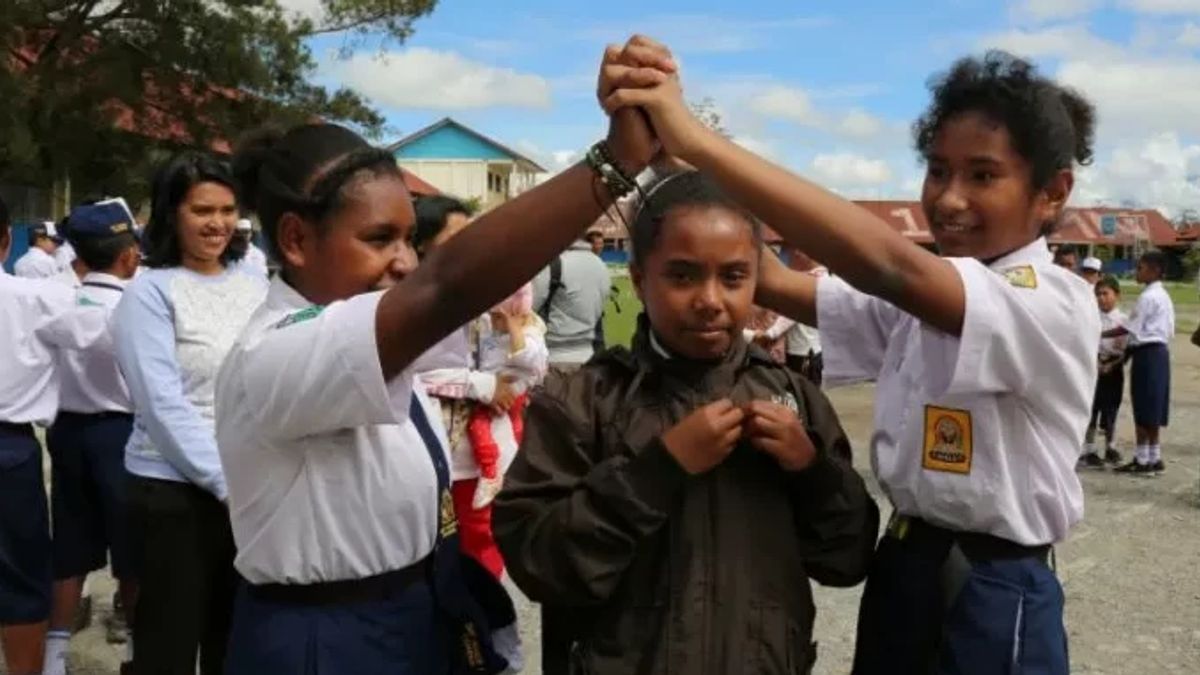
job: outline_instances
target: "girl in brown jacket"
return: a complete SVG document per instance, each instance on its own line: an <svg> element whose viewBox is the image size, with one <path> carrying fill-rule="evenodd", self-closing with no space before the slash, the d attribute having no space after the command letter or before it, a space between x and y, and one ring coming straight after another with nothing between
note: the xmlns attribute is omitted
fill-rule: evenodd
<svg viewBox="0 0 1200 675"><path fill-rule="evenodd" d="M836 586L852 586L863 580L878 531L878 511L850 462L850 446L832 408L820 390L741 339L752 307L761 250L760 225L705 177L689 171L666 179L652 190L633 226L632 279L645 308L631 351L619 348L598 356L572 378L552 382L530 402L524 442L496 505L493 527L513 579L533 600L552 605L553 629L568 628L571 673L806 673L816 658L811 638L814 615L809 579ZM564 664L546 663L546 673L562 672Z"/></svg>

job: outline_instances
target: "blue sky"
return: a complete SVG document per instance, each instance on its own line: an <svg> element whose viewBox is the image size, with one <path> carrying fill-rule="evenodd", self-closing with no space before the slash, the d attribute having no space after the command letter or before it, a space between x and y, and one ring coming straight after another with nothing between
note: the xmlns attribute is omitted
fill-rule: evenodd
<svg viewBox="0 0 1200 675"><path fill-rule="evenodd" d="M1082 174L1075 201L1141 204L1175 212L1200 205L1200 0L931 0L927 2L746 0L740 3L677 0L588 2L537 0L513 2L443 0L431 17L418 21L414 37L402 46L370 39L346 59L335 55L345 38L328 36L313 42L323 83L351 86L371 99L387 116L392 131L382 141L391 141L447 114L535 157L552 171L562 167L602 133L606 123L592 96L602 47L638 30L668 43L681 60L686 91L693 101L711 97L729 129L741 143L850 196L914 198L922 171L912 156L909 126L927 102L926 80L959 56L997 45L1031 57L1047 72L1083 90L1096 102L1101 118L1097 164ZM321 0L283 0L283 5L314 13Z"/></svg>

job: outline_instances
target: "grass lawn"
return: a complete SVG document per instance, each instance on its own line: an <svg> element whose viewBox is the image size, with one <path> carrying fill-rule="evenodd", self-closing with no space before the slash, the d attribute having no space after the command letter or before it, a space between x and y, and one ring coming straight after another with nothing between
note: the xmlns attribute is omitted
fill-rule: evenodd
<svg viewBox="0 0 1200 675"><path fill-rule="evenodd" d="M636 319L641 310L641 305L633 291L632 284L623 269L613 268L614 285L618 291L610 298L604 319L606 339L609 345L629 345L635 329ZM1165 285L1176 307L1177 333L1191 334L1200 318L1200 295L1195 284L1190 282L1168 282ZM1127 312L1131 311L1141 290L1141 286L1131 281L1122 281L1122 308ZM621 311L617 312L618 305Z"/></svg>

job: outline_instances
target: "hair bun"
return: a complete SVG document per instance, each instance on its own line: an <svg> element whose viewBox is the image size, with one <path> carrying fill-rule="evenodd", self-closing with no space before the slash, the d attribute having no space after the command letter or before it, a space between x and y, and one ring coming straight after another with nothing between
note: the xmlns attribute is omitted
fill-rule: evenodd
<svg viewBox="0 0 1200 675"><path fill-rule="evenodd" d="M284 136L281 130L274 128L264 128L246 134L239 141L232 162L232 169L234 176L240 187L243 206L249 210L257 213L259 209L259 197L261 181L261 172L279 146Z"/></svg>

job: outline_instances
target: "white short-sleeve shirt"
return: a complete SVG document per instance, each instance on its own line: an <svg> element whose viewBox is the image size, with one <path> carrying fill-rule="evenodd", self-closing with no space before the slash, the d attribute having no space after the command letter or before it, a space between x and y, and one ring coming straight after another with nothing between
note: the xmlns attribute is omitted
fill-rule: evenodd
<svg viewBox="0 0 1200 675"><path fill-rule="evenodd" d="M1130 344L1136 346L1157 343L1169 345L1175 331L1175 312L1173 303L1163 284L1158 280L1146 286L1138 298L1126 326L1130 334Z"/></svg>
<svg viewBox="0 0 1200 675"><path fill-rule="evenodd" d="M447 444L439 415L414 385L409 371L385 383L375 341L375 315L382 293L365 294L323 307L315 306L276 276L263 305L256 312L224 362L217 379L217 440L228 488L233 531L238 551L234 566L251 583L309 583L362 578L406 567L429 555L435 545L439 500L436 471L420 434L407 415L415 394L439 437L440 453Z"/></svg>
<svg viewBox="0 0 1200 675"><path fill-rule="evenodd" d="M878 381L871 463L895 510L954 530L987 533L1026 545L1061 542L1083 514L1082 489L1074 468L1088 421L1096 377L1100 324L1091 287L1076 275L1054 266L1043 238L986 266L975 259L951 259L965 286L966 308L961 338L945 334L877 298L860 293L836 278L821 279L818 288L818 326L824 335L825 382Z"/></svg>

